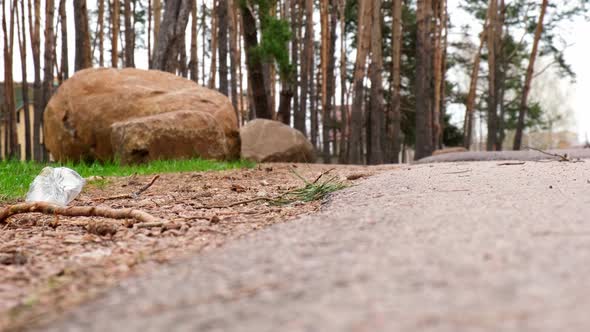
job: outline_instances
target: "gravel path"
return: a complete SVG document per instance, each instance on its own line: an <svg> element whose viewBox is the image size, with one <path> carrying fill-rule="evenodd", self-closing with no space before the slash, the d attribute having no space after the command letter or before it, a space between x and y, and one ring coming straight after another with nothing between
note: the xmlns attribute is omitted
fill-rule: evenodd
<svg viewBox="0 0 590 332"><path fill-rule="evenodd" d="M102 298L77 310L43 331L433 331L441 332L472 331L590 331L590 163L528 162L523 165L500 166L497 162L425 164L402 168L370 178L337 194L321 213L292 222L275 226L192 259L155 272L151 276L128 280Z"/></svg>

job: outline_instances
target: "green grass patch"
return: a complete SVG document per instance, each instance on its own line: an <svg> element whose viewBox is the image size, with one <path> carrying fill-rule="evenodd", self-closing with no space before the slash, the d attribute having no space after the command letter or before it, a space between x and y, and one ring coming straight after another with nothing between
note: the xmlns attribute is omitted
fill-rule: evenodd
<svg viewBox="0 0 590 332"><path fill-rule="evenodd" d="M40 172L43 167L48 166L56 167L63 166L76 170L82 177L97 176L127 176L135 174L143 175L167 173L197 171L215 171L242 168L250 168L256 165L248 161L233 161L227 162L197 159L182 160L154 161L146 164L136 165L121 165L117 162L88 164L84 163L67 163L63 164L53 163L46 164L33 162L7 161L0 161L0 201L22 197L27 193L30 184L33 180ZM97 183L98 187L102 184Z"/></svg>

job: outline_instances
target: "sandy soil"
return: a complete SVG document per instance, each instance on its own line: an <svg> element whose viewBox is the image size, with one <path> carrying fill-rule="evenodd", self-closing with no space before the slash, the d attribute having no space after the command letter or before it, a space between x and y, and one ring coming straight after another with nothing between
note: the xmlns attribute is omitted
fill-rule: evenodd
<svg viewBox="0 0 590 332"><path fill-rule="evenodd" d="M156 270L163 264L206 250L222 246L227 242L249 233L317 210L322 202L300 203L278 206L262 201L256 201L227 208L207 208L263 197L273 197L303 185L302 181L293 174L293 170L303 177L312 181L321 174L332 169L328 174L350 185L355 181L393 167L372 167L315 165L263 164L253 169L212 172L161 174L152 186L135 199L102 199L135 192L151 180L154 176L135 176L123 178L108 178L105 185L89 184L72 206L104 206L114 208L137 208L175 223L178 227L171 229L159 227L138 229L131 227L129 222L101 218L79 217L75 218L48 216L39 214L23 214L12 217L0 232L0 330L16 330L33 322L46 321L75 305L101 294L125 278Z"/></svg>

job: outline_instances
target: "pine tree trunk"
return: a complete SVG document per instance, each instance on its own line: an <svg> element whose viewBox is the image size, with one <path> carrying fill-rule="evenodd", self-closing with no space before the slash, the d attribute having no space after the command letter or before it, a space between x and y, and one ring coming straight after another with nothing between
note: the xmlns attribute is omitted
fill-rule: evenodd
<svg viewBox="0 0 590 332"><path fill-rule="evenodd" d="M497 65L496 58L498 54L497 47L499 46L497 42L498 40L497 22L498 18L498 4L497 0L489 0L488 17L489 21L487 37L488 59L488 107L487 130L487 142L486 147L488 151L496 150L498 129L497 128L498 121L497 110L498 102L496 93L497 93L496 83Z"/></svg>
<svg viewBox="0 0 590 332"><path fill-rule="evenodd" d="M97 34L98 32L99 48L99 65L100 67L104 67L104 1L106 0L98 0L98 29ZM149 56L149 38L148 40L148 58Z"/></svg>
<svg viewBox="0 0 590 332"><path fill-rule="evenodd" d="M119 15L120 15L120 8L119 0L113 0L112 6L111 23L111 33L112 31L111 40L111 66L117 69L118 65L118 41L120 21Z"/></svg>
<svg viewBox="0 0 590 332"><path fill-rule="evenodd" d="M19 12L17 6L17 32L21 62L22 84L22 92L24 115L25 133L24 131L25 159L28 161L32 159L31 130L31 122L29 108L30 107L29 94L27 78L27 67L26 63L27 55L27 49L26 26L24 1L20 1L20 20L18 16Z"/></svg>
<svg viewBox="0 0 590 332"><path fill-rule="evenodd" d="M416 88L415 92L416 100L416 131L415 160L431 155L433 151L433 121L432 117L433 95L432 85L431 87L433 69L432 60L432 51L431 47L432 43L431 35L432 5L431 0L417 0L417 18L416 65Z"/></svg>
<svg viewBox="0 0 590 332"><path fill-rule="evenodd" d="M252 92L253 109L257 118L272 119L272 113L266 91L265 77L263 67L261 61L252 56L252 50L256 48L258 44L257 36L256 21L254 15L243 1L240 5L240 9L242 16L242 25L247 67L248 71L248 85Z"/></svg>
<svg viewBox="0 0 590 332"><path fill-rule="evenodd" d="M402 36L402 0L392 0L392 7L393 16L392 23L392 38L393 42L392 47L392 88L392 92L391 115L389 132L388 136L391 141L391 154L387 160L393 163L400 163L399 156L401 148L401 58Z"/></svg>
<svg viewBox="0 0 590 332"><path fill-rule="evenodd" d="M472 142L472 133L474 125L473 123L475 106L476 92L477 85L479 74L481 54L486 39L488 19L486 18L484 25L484 30L480 34L480 44L473 61L473 67L471 72L469 89L466 101L466 108L464 124L464 135L463 146L469 150Z"/></svg>
<svg viewBox="0 0 590 332"><path fill-rule="evenodd" d="M300 45L300 38L301 22L300 18L302 12L300 6L298 6L299 0L289 0L290 21L292 34L291 47L291 63L293 67L292 92L292 97L293 103L292 112L289 112L288 119L284 119L284 123L291 125L291 113L295 113L299 111L299 96L298 92L299 84L298 76Z"/></svg>
<svg viewBox="0 0 590 332"><path fill-rule="evenodd" d="M5 142L5 147L8 148L6 158L17 158L19 154L16 127L16 108L14 96L13 65L14 26L15 9L18 1L14 0L7 10L5 7L8 1L3 1L2 8L3 12L2 19L2 27L4 38L4 88L5 124L4 128L8 138ZM9 25L7 30L6 13L10 13Z"/></svg>
<svg viewBox="0 0 590 332"><path fill-rule="evenodd" d="M528 96L531 87L533 76L534 66L538 50L538 45L543 29L543 24L544 18L548 4L548 0L543 0L539 17L535 32L532 50L530 56L520 102L520 108L513 149L517 151L521 149L525 118L528 106L527 104Z"/></svg>
<svg viewBox="0 0 590 332"><path fill-rule="evenodd" d="M58 22L61 28L61 56L60 58L61 62L60 66L61 70L57 69L58 77L58 81L60 85L64 80L68 79L69 75L68 47L68 40L66 10L66 4L65 0L61 0L58 7L58 11L59 17ZM57 23L55 31L57 35ZM54 53L54 58L58 58L57 57Z"/></svg>
<svg viewBox="0 0 590 332"><path fill-rule="evenodd" d="M190 60L189 65L190 79L198 83L199 69L198 53L197 34L198 34L197 27L198 16L197 13L197 1L193 0L191 10L191 39Z"/></svg>
<svg viewBox="0 0 590 332"><path fill-rule="evenodd" d="M371 146L370 153L367 157L368 164L382 164L384 161L384 156L382 142L383 138L384 126L383 88L382 79L383 64L382 51L382 28L380 10L381 12L381 0L373 0L372 14L371 37L371 63L368 71L371 82L370 99L370 106L371 120L369 124L371 131Z"/></svg>
<svg viewBox="0 0 590 332"><path fill-rule="evenodd" d="M131 8L131 0L124 0L124 10L125 18L124 16L125 34L125 67L135 67L134 59L135 43L135 35L133 25L133 21L134 13Z"/></svg>
<svg viewBox="0 0 590 332"><path fill-rule="evenodd" d="M211 55L210 68L209 72L210 74L208 84L209 89L215 89L216 78L217 72L217 59L218 39L218 33L217 35L218 25L217 13L218 5L218 0L213 0L213 12L211 20L212 21L211 26Z"/></svg>
<svg viewBox="0 0 590 332"><path fill-rule="evenodd" d="M90 44L90 38L88 16L86 2L85 0L76 0L74 3L74 13L76 29L75 28L76 40L75 67L75 71L92 67L92 62ZM63 71L63 64L62 69Z"/></svg>
<svg viewBox="0 0 590 332"><path fill-rule="evenodd" d="M153 31L153 46L152 55L153 57L153 53L158 46L158 37L160 33L162 7L161 0L153 0L153 13L154 11L153 18L154 22ZM151 60L149 63L152 64ZM196 1L198 0L193 0Z"/></svg>
<svg viewBox="0 0 590 332"><path fill-rule="evenodd" d="M31 0L28 0L28 11L29 31L31 42L31 46L33 58L34 70L34 82L33 86L34 90L34 102L33 135L33 160L40 161L42 160L43 148L41 144L41 130L43 111L42 103L41 74L40 40L40 13L41 9L40 4L40 0L34 0L34 6L31 5Z"/></svg>
<svg viewBox="0 0 590 332"><path fill-rule="evenodd" d="M154 50L152 58L152 62L149 69L155 69L175 73L178 65L179 50L181 46L181 40L185 36L184 32L188 23L188 18L191 11L191 0L167 0L163 20L161 24L159 34L157 40L157 46Z"/></svg>
<svg viewBox="0 0 590 332"><path fill-rule="evenodd" d="M296 129L300 131L305 135L307 133L306 128L307 106L310 98L309 91L309 86L311 79L313 69L311 63L314 54L313 49L313 34L314 36L313 27L313 0L303 0L305 3L305 14L306 20L303 52L301 60L301 67L300 78L301 90L299 106L300 108L295 114L295 120L294 124Z"/></svg>
<svg viewBox="0 0 590 332"><path fill-rule="evenodd" d="M371 39L372 9L373 3L369 1L361 1L358 12L358 25L357 50L353 80L353 95L350 142L349 143L348 162L352 164L363 164L363 148L361 142L362 138L363 118L364 91L363 86L363 81L365 77L366 57L368 53Z"/></svg>
<svg viewBox="0 0 590 332"><path fill-rule="evenodd" d="M219 90L223 95L229 96L228 75L227 57L228 51L228 7L227 0L223 0L219 2L217 9L218 33L218 37L217 37L219 45L218 49L219 63Z"/></svg>
<svg viewBox="0 0 590 332"><path fill-rule="evenodd" d="M330 47L331 43L330 39L329 8L330 5L329 0L320 0L320 11L321 33L320 66L321 64L321 87L322 121L322 151L324 163L330 163L330 147L329 142L331 122L330 117L331 101L328 92L328 59L330 51Z"/></svg>
<svg viewBox="0 0 590 332"><path fill-rule="evenodd" d="M238 78L237 67L239 64L238 47L237 24L236 9L235 5L234 0L229 0L228 7L227 9L229 18L228 25L230 40L229 39L230 61L230 82L231 98L232 104L236 113L236 117L239 123L238 101L237 82Z"/></svg>
<svg viewBox="0 0 590 332"><path fill-rule="evenodd" d="M339 158L339 163L343 163L348 162L349 130L349 114L346 95L347 97L346 81L347 71L346 64L347 66L346 42L346 27L345 23L346 19L345 14L346 0L340 0L338 4L338 10L340 30L340 88L340 135Z"/></svg>
<svg viewBox="0 0 590 332"><path fill-rule="evenodd" d="M55 60L54 56L55 50L55 37L53 27L55 5L53 0L46 0L46 8L45 17L46 21L44 53L44 68L43 89L42 87L43 94L41 108L41 115L45 108L53 92L53 71ZM43 148L41 158L46 161L47 156Z"/></svg>
<svg viewBox="0 0 590 332"><path fill-rule="evenodd" d="M441 109L442 97L441 95L443 83L443 77L444 71L442 66L443 58L443 34L445 22L443 11L444 4L444 0L434 0L433 3L435 23L433 40L434 38L433 73L434 79L433 81L434 85L433 89L434 93L433 106L433 148L436 149L442 148Z"/></svg>

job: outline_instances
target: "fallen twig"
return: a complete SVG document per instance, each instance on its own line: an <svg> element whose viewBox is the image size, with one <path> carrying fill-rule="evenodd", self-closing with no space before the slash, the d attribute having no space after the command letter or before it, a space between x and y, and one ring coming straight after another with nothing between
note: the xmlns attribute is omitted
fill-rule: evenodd
<svg viewBox="0 0 590 332"><path fill-rule="evenodd" d="M37 212L50 215L75 216L102 217L116 219L134 219L141 223L158 222L164 222L163 220L143 211L129 208L121 209L115 209L103 207L87 206L80 206L64 207L43 202L28 202L8 206L4 208L0 209L0 224L5 224L7 218L17 214Z"/></svg>
<svg viewBox="0 0 590 332"><path fill-rule="evenodd" d="M518 165L522 165L526 163L524 162L502 162L504 163L499 163L496 165L501 166L507 166Z"/></svg>
<svg viewBox="0 0 590 332"><path fill-rule="evenodd" d="M203 209L210 209L223 208L227 208L239 205L244 204L250 203L263 200L266 201L275 201L276 199L265 197L257 197L259 198L250 199L236 202L225 205L217 205L201 206L196 208Z"/></svg>
<svg viewBox="0 0 590 332"><path fill-rule="evenodd" d="M96 198L95 201L104 201L108 200L125 199L136 199L144 192L151 187L154 183L159 177L159 175L155 175L151 180L150 182L145 185L137 191L133 193L127 194L123 194L106 197Z"/></svg>
<svg viewBox="0 0 590 332"><path fill-rule="evenodd" d="M546 155L559 158L559 161L565 161L570 162L573 160L569 159L569 158L567 154L562 155L558 154L551 153L544 151L540 149L535 148L528 146L525 148L539 152Z"/></svg>

